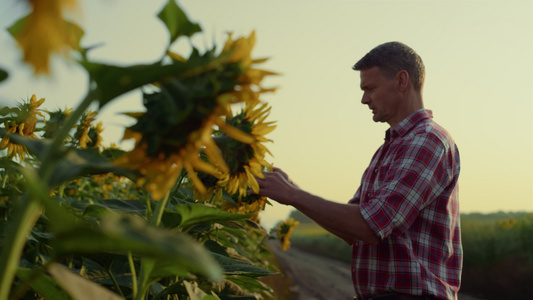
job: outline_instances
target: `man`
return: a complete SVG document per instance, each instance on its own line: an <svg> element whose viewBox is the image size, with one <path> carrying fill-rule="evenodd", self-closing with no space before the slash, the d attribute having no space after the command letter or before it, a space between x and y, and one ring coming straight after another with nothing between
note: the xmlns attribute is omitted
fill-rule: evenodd
<svg viewBox="0 0 533 300"><path fill-rule="evenodd" d="M386 131L385 142L377 151L363 175L360 186L352 199L346 204L329 201L302 190L280 169L265 173L265 179L258 179L261 194L286 205L292 205L320 225L353 246L352 278L357 299L457 299L462 266L462 250L460 233L457 183L460 167L458 149L449 134L432 120L432 112L424 109L422 95L425 71L421 58L410 47L398 42L391 42L380 45L372 50L354 65L353 69L360 71L360 86L363 92L362 103L371 108L374 122L387 122L391 127Z"/></svg>

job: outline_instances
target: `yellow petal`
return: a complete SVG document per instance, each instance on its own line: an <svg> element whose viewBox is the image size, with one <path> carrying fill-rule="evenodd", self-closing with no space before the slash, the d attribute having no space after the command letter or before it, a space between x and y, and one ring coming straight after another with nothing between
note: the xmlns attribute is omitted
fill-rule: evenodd
<svg viewBox="0 0 533 300"><path fill-rule="evenodd" d="M185 58L178 54L171 51L167 51L167 55L172 58L172 59L177 61L186 62L187 60Z"/></svg>
<svg viewBox="0 0 533 300"><path fill-rule="evenodd" d="M230 137L233 139L246 144L251 144L255 142L255 138L251 135L247 133L246 133L239 129L222 121L218 120L217 119L216 125Z"/></svg>
<svg viewBox="0 0 533 300"><path fill-rule="evenodd" d="M207 190L201 181L198 177L192 166L189 162L185 161L184 163L184 167L186 170L189 177L189 178L194 185L197 190L202 194L204 194L208 191Z"/></svg>
<svg viewBox="0 0 533 300"><path fill-rule="evenodd" d="M210 175L216 176L220 174L220 173L216 167L209 163L202 161L200 158L190 159L192 165L194 169L207 174L212 174Z"/></svg>

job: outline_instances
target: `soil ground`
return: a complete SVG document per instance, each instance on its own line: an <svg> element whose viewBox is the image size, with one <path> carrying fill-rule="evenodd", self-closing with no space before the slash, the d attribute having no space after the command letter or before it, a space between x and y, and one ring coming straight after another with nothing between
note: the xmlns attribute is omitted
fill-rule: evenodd
<svg viewBox="0 0 533 300"><path fill-rule="evenodd" d="M281 270L282 275L269 284L275 289L279 300L325 300L340 299L351 300L354 295L351 279L350 265L341 261L328 258L309 253L293 247L286 251L282 251L278 241L270 241L268 245L274 255ZM483 300L467 295L459 294L458 300Z"/></svg>

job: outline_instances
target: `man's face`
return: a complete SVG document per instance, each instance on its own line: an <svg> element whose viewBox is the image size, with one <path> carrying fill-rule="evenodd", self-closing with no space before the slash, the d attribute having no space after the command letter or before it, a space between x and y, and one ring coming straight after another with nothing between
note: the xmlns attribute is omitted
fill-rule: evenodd
<svg viewBox="0 0 533 300"><path fill-rule="evenodd" d="M361 70L360 75L361 81L360 85L363 95L361 102L367 105L372 110L373 116L373 120L376 122L386 122L390 124L394 121L397 114L399 99L398 100L397 81L395 77L390 79L384 75L382 73L379 67L372 67L372 68Z"/></svg>

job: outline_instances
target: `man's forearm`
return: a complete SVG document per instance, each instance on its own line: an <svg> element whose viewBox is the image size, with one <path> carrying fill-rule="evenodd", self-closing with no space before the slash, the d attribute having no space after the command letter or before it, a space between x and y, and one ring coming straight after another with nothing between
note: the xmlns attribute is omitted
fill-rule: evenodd
<svg viewBox="0 0 533 300"><path fill-rule="evenodd" d="M360 211L359 205L353 204L344 204L331 201L322 198L311 194L302 190L298 190L293 196L291 205L306 215L322 227L350 244L357 240L363 241L367 243L378 243L380 240L368 225L366 221L363 217Z"/></svg>

